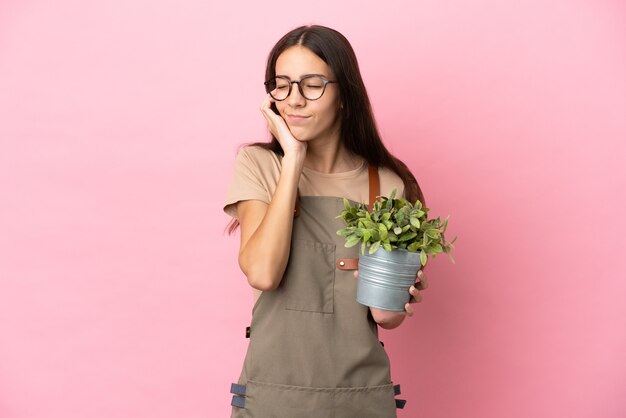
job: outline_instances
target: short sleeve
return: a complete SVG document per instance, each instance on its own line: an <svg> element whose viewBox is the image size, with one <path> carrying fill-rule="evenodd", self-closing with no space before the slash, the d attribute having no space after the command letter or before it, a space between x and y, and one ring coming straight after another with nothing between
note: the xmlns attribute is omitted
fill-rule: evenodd
<svg viewBox="0 0 626 418"><path fill-rule="evenodd" d="M388 168L384 167L379 168L380 187L380 191L382 196L390 196L391 193L395 188L396 192L396 197L401 198L405 198L405 187L403 182L401 178L394 172Z"/></svg>
<svg viewBox="0 0 626 418"><path fill-rule="evenodd" d="M250 147L244 147L238 152L235 162L234 171L226 197L223 208L224 212L233 217L237 218L236 207L236 202L248 200L259 200L269 204L271 195L266 179L268 173L263 172L262 163L258 160L259 152L251 152Z"/></svg>

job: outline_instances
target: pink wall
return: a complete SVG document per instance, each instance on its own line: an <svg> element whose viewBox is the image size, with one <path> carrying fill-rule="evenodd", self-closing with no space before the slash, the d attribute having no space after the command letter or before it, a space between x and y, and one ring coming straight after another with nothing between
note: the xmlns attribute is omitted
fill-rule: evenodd
<svg viewBox="0 0 626 418"><path fill-rule="evenodd" d="M250 318L251 296L236 263L237 239L225 237L221 206L237 145L266 137L260 112L264 58L280 35L299 24L316 22L338 28L354 43L385 141L413 168L435 213L451 214L451 233L459 235L455 266L438 257L429 268L430 284L416 316L383 337L392 358L394 380L402 383L409 404L399 417L523 417L616 418L626 416L626 286L623 249L626 131L626 8L620 0L426 1L320 1L307 5L193 1L113 0L105 2L3 0L0 11L0 418L227 417L229 383L238 376L246 345L243 332Z"/></svg>

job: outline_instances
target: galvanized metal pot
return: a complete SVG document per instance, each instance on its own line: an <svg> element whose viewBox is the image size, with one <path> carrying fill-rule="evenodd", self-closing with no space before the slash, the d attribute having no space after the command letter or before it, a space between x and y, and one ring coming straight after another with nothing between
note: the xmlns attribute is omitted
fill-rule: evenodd
<svg viewBox="0 0 626 418"><path fill-rule="evenodd" d="M404 311L404 305L409 301L410 297L408 290L415 282L417 273L421 266L420 259L420 252L410 252L404 249L398 248L388 252L381 247L372 255L366 250L364 255L359 252L359 271L356 301L364 305L391 311Z"/></svg>

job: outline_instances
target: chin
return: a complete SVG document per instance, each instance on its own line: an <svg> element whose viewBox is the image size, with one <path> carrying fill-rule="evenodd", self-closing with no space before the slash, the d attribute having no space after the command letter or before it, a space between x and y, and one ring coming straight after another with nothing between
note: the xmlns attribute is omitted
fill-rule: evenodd
<svg viewBox="0 0 626 418"><path fill-rule="evenodd" d="M290 126L290 130L295 139L299 141L308 141L310 138L306 131L301 130L297 128L291 128Z"/></svg>

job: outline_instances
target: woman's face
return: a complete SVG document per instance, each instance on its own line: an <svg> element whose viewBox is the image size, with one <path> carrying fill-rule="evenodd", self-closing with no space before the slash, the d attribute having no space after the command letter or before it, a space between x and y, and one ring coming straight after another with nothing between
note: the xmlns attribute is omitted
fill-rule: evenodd
<svg viewBox="0 0 626 418"><path fill-rule="evenodd" d="M337 84L331 83L326 86L324 94L318 99L313 101L305 99L300 93L297 84L292 84L290 95L286 99L276 102L276 107L288 126L295 138L301 141L309 141L319 138L324 138L328 140L339 140L340 126L339 112L340 102ZM307 48L298 45L289 48L282 52L276 62L276 76L286 76L292 81L297 81L307 75L321 75L328 80L335 81L334 75L328 65L320 58Z"/></svg>

